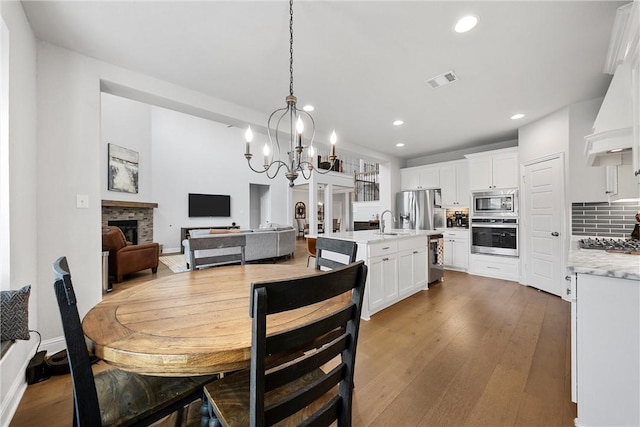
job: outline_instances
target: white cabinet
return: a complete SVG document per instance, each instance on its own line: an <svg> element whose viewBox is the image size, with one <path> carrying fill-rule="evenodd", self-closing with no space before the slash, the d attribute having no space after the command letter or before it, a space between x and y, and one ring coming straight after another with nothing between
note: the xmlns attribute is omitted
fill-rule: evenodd
<svg viewBox="0 0 640 427"><path fill-rule="evenodd" d="M508 280L519 281L519 258L517 257L500 256L496 255L470 254L469 257L469 265L468 272L471 274Z"/></svg>
<svg viewBox="0 0 640 427"><path fill-rule="evenodd" d="M510 188L518 188L518 172L519 168L517 147L488 152L465 155L469 160L469 186L470 190L478 190Z"/></svg>
<svg viewBox="0 0 640 427"><path fill-rule="evenodd" d="M424 289L427 285L427 248L421 238L414 241L413 240L399 241L398 263L398 274L399 296L405 296L413 292L417 289Z"/></svg>
<svg viewBox="0 0 640 427"><path fill-rule="evenodd" d="M398 295L398 288L397 271L398 267L397 254L371 258L369 261L369 282L368 286L369 290L369 311L374 312L384 307L387 301L396 299Z"/></svg>
<svg viewBox="0 0 640 427"><path fill-rule="evenodd" d="M374 312L386 306L388 301L397 299L398 294L397 263L397 241L388 241L390 242L373 243L368 245L368 258L364 262L369 266L368 283L365 289L368 289L368 304L370 312Z"/></svg>
<svg viewBox="0 0 640 427"><path fill-rule="evenodd" d="M444 163L440 164L440 183L442 199L442 206L447 207L465 207L470 205L468 166L466 159L462 161L451 163Z"/></svg>
<svg viewBox="0 0 640 427"><path fill-rule="evenodd" d="M633 175L633 167L629 164L620 164L622 165L608 166L605 167L606 186L605 193L608 197L610 201L621 199L634 198L638 198L639 194L638 188Z"/></svg>
<svg viewBox="0 0 640 427"><path fill-rule="evenodd" d="M573 277L572 326L572 358L572 386L577 403L577 414L576 425L591 426L640 426L640 408L638 404L640 400L640 336L637 331L640 320L638 306L640 295L638 280L623 279L579 273Z"/></svg>
<svg viewBox="0 0 640 427"><path fill-rule="evenodd" d="M467 271L469 260L469 230L447 230L443 232L444 248L444 264L446 268Z"/></svg>
<svg viewBox="0 0 640 427"><path fill-rule="evenodd" d="M362 259L369 268L361 318L368 320L371 315L419 291L427 288L428 275L427 256L427 235L407 236L374 242L358 241L358 249L357 258Z"/></svg>
<svg viewBox="0 0 640 427"><path fill-rule="evenodd" d="M416 167L401 169L401 189L404 190L434 188L440 188L440 176L438 167L428 166L422 166L420 167Z"/></svg>

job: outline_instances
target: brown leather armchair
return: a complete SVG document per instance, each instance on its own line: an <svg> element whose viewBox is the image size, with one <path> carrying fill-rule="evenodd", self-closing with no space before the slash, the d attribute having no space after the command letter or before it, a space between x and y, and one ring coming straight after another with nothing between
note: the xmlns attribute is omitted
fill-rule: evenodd
<svg viewBox="0 0 640 427"><path fill-rule="evenodd" d="M113 227L103 228L102 235L102 251L109 251L109 275L114 277L117 282L121 282L124 275L150 268L152 269L152 273L156 273L158 268L160 251L158 243L147 243L134 245L126 241L124 234L120 228L112 226Z"/></svg>

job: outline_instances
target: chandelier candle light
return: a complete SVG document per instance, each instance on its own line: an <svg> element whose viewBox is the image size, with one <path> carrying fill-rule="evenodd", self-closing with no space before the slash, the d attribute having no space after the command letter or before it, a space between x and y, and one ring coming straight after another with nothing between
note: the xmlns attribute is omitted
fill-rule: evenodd
<svg viewBox="0 0 640 427"><path fill-rule="evenodd" d="M306 111L296 109L297 100L293 92L293 0L289 0L290 18L289 24L290 40L290 52L289 69L290 74L289 89L289 95L285 98L286 107L278 109L272 112L268 120L267 127L269 142L264 145L263 150L264 160L263 169L256 169L251 164L252 155L250 146L253 139L253 132L249 126L245 133L246 150L244 155L251 170L258 173L265 173L269 179L275 178L282 167L286 168L285 176L289 181L289 186L293 187L295 181L300 174L308 180L314 168L313 164L314 150L313 143L315 136L315 123L313 117ZM334 129L330 137L330 152L329 159L331 166L322 172L316 167L316 172L324 174L334 169L334 163L337 158L335 154L336 134ZM289 137L289 143L286 160L281 160L280 145L280 139ZM310 138L306 147L303 144L304 140L303 136L305 125L303 118L310 124ZM302 154L307 147L307 156Z"/></svg>

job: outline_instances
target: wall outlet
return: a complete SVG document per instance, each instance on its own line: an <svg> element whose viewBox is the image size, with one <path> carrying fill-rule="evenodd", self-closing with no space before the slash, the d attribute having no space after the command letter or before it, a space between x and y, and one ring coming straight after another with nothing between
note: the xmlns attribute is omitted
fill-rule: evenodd
<svg viewBox="0 0 640 427"><path fill-rule="evenodd" d="M89 208L89 204L88 195L82 195L78 194L77 197L77 208L80 209L87 209Z"/></svg>

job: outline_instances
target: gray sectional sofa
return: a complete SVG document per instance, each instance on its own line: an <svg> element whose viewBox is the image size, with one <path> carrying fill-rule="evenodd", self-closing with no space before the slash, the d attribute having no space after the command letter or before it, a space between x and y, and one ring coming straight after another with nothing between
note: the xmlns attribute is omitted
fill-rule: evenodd
<svg viewBox="0 0 640 427"><path fill-rule="evenodd" d="M239 233L246 234L245 261L254 261L266 259L274 259L280 257L293 255L295 250L296 230L291 226L287 226L272 224L269 227L252 230L240 230ZM189 232L191 238L199 238L214 239L218 236L228 234L228 231L203 229L194 229ZM205 251L201 254L196 251L197 258L208 256L220 255L233 252L234 248L226 249L213 249ZM189 239L185 239L182 243L184 248L185 260L188 267L191 263L191 252L189 246Z"/></svg>

